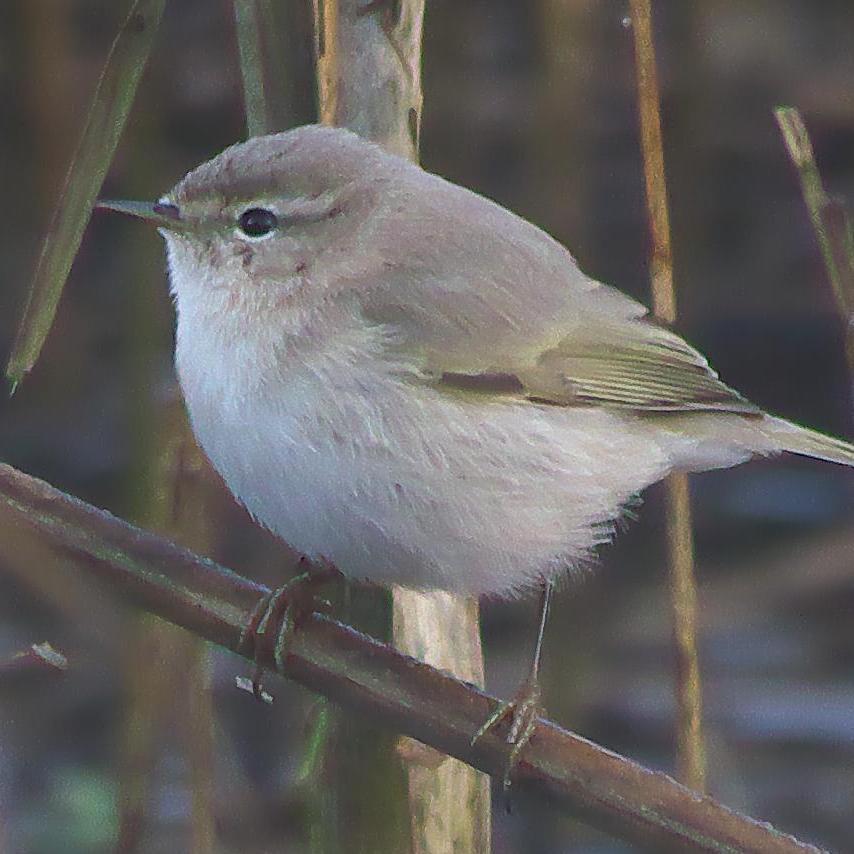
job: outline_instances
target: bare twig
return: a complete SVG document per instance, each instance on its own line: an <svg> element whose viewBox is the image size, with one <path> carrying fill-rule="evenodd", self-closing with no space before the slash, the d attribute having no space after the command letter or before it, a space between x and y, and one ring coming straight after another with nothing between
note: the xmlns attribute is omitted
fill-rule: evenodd
<svg viewBox="0 0 854 854"><path fill-rule="evenodd" d="M673 473L665 483L667 540L676 663L677 735L680 779L693 789L703 791L705 786L705 754L702 731L702 706L700 673L697 649L697 599L689 486L686 473ZM635 43L641 135L652 250L650 265L654 314L668 324L676 320L676 303L661 126L659 98L651 17L651 0L630 0Z"/></svg>
<svg viewBox="0 0 854 854"><path fill-rule="evenodd" d="M850 375L854 378L854 230L847 210L840 201L829 197L824 188L816 163L811 143L801 115L797 109L789 107L780 107L775 110L775 117L782 133L789 154L798 172L805 201L843 321L846 325L846 349Z"/></svg>
<svg viewBox="0 0 854 854"><path fill-rule="evenodd" d="M237 653L245 624L267 589L151 533L139 529L5 465L0 465L0 511L58 551L70 566L99 577L122 597ZM818 850L732 811L709 798L690 791L663 774L649 770L563 730L542 719L514 774L516 787L563 806L591 824L620 837L661 851L754 852L805 852ZM374 720L492 774L503 776L507 756L503 733L489 733L472 747L470 738L498 702L472 687L325 617L314 614L297 631L285 662L283 674ZM276 665L271 658L263 662L271 671Z"/></svg>

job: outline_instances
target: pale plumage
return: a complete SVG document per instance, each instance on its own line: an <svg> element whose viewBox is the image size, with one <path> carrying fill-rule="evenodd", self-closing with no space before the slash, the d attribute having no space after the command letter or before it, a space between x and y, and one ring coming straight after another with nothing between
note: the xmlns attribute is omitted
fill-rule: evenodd
<svg viewBox="0 0 854 854"><path fill-rule="evenodd" d="M580 563L609 535L626 502L674 468L696 470L732 465L755 455L787 450L854 464L852 446L765 415L718 379L701 355L673 333L649 321L641 304L583 275L567 251L539 229L493 203L338 129L307 127L237 145L188 175L163 201L177 208L180 227L161 222L168 245L172 287L178 310L176 362L196 436L230 488L256 518L299 550L331 559L345 573L374 580L476 593L509 594ZM248 237L234 225L246 208L272 211L280 226L262 237Z"/></svg>

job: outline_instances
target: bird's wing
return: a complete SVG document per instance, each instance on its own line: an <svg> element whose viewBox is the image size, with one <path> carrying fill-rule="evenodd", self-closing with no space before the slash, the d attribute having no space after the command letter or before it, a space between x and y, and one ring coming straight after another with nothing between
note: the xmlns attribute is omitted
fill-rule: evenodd
<svg viewBox="0 0 854 854"><path fill-rule="evenodd" d="M484 396L508 396L561 406L600 406L641 411L714 411L759 415L760 410L721 380L702 355L674 332L650 319L642 305L613 289L595 282L590 289L570 294L566 305L554 306L556 319L550 319L531 302L537 296L528 292L529 302L495 288L494 279L480 291L426 285L407 293L407 283L373 298L366 307L370 320L386 325L408 360L414 363L426 381L449 393Z"/></svg>
<svg viewBox="0 0 854 854"><path fill-rule="evenodd" d="M600 406L641 411L696 411L711 410L757 415L760 410L720 380L702 355L673 333L650 322L634 320L629 328L606 330L606 336L578 331L562 339L558 346L542 353L533 365L503 368L498 364L492 371L469 374L456 371L440 371L434 383L442 389L480 395L514 395L534 402L565 406Z"/></svg>
<svg viewBox="0 0 854 854"><path fill-rule="evenodd" d="M418 365L427 379L443 390L462 394L507 395L563 406L608 406L644 411L713 410L756 414L759 410L719 380L703 356L673 332L650 320L645 306L584 274L564 247L536 227L483 197L411 167L395 187L392 203L368 224L370 244L378 247L382 268L363 275L362 309L369 321L385 325L407 359Z"/></svg>

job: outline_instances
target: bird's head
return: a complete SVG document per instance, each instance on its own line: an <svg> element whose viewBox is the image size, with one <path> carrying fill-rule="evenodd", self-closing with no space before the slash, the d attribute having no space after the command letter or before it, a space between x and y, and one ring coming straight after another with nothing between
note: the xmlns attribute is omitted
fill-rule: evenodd
<svg viewBox="0 0 854 854"><path fill-rule="evenodd" d="M224 313L244 328L246 323L286 322L322 301L345 280L367 264L367 243L359 239L360 230L368 223L382 193L382 185L397 161L349 131L314 125L249 140L233 146L190 172L156 203L105 201L98 206L140 218L158 227L167 243L172 290L180 312L199 312L210 318Z"/></svg>

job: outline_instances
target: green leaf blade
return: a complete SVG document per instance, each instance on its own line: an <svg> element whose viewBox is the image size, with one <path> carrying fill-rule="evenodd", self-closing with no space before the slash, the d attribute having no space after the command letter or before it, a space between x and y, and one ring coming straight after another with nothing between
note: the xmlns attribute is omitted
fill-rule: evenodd
<svg viewBox="0 0 854 854"><path fill-rule="evenodd" d="M111 162L131 107L162 16L166 0L134 0L127 18L112 45L104 69L98 82L89 114L42 244L26 305L7 366L6 375L10 387L14 388L34 366L52 325L63 289L99 191Z"/></svg>

